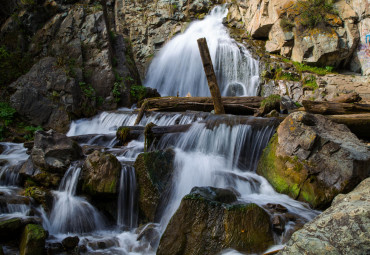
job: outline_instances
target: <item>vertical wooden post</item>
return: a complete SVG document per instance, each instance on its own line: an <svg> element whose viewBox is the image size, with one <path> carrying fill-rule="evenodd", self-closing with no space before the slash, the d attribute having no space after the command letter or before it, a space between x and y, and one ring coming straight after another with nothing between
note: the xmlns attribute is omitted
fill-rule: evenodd
<svg viewBox="0 0 370 255"><path fill-rule="evenodd" d="M221 99L221 93L220 93L218 85L216 76L214 70L207 43L206 38L201 38L197 40L200 53L202 60L205 73L207 78L208 84L211 94L213 101L214 106L215 114L224 114L225 112Z"/></svg>

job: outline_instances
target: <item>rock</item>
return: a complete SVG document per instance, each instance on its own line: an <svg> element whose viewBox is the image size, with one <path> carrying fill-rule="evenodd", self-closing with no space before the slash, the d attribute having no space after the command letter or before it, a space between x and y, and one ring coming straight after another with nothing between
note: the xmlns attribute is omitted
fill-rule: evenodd
<svg viewBox="0 0 370 255"><path fill-rule="evenodd" d="M341 194L335 197L331 206L312 221L304 226L304 228L294 233L292 237L283 250L277 254L283 255L288 254L300 254L303 250L305 254L370 254L370 242L369 244L370 235L370 177L363 181L351 192L345 195Z"/></svg>
<svg viewBox="0 0 370 255"><path fill-rule="evenodd" d="M79 103L81 100L81 90L73 78L68 77L64 69L57 64L57 58L47 57L42 59L32 67L30 71L11 84L11 87L17 91L11 97L10 101L12 106L33 125L40 126L47 129L53 129L63 133L68 130L70 122L70 115L78 114L79 108Z"/></svg>
<svg viewBox="0 0 370 255"><path fill-rule="evenodd" d="M208 186L209 187L195 187L191 190L190 194L194 195L198 195L210 201L215 201L221 203L225 203L229 204L237 201L237 196L234 191L228 189L216 188Z"/></svg>
<svg viewBox="0 0 370 255"><path fill-rule="evenodd" d="M93 151L86 159L83 166L81 178L82 180L82 191L87 194L94 196L113 196L118 194L118 185L121 168L121 164L114 155L107 153L97 151Z"/></svg>
<svg viewBox="0 0 370 255"><path fill-rule="evenodd" d="M235 205L225 204L215 201L211 201L199 194L192 193L184 197L178 209L171 219L160 241L159 247L157 251L157 255L172 254L217 254L224 249L231 248L240 252L255 253L261 252L273 243L273 238L270 225L270 217L263 209L254 204L243 204Z"/></svg>
<svg viewBox="0 0 370 255"><path fill-rule="evenodd" d="M293 48L292 47L294 43L294 37L293 32L289 31L290 32L284 32L280 24L282 19L278 19L274 24L271 29L269 33L269 39L266 43L266 51L272 53L279 53L282 55L286 55L288 54L283 54L287 49L287 47ZM289 57L291 56L286 56Z"/></svg>
<svg viewBox="0 0 370 255"><path fill-rule="evenodd" d="M136 231L137 235L138 233L137 241L144 241L142 240L148 241L152 248L153 247L158 247L158 246L160 239L161 234L159 228L158 224L150 223L148 224L138 228Z"/></svg>
<svg viewBox="0 0 370 255"><path fill-rule="evenodd" d="M134 164L136 175L138 193L139 209L139 221L143 222L155 222L156 216L161 208L162 201L168 191L168 187L174 168L173 163L175 154L173 150L169 149L165 151L156 151L139 154Z"/></svg>
<svg viewBox="0 0 370 255"><path fill-rule="evenodd" d="M41 204L46 212L50 212L52 208L53 204L53 197L50 191L45 189L34 186L33 186L25 189L24 193L26 197L27 196L32 198L39 204Z"/></svg>
<svg viewBox="0 0 370 255"><path fill-rule="evenodd" d="M62 244L65 249L68 250L72 250L78 246L79 241L79 237L77 236L70 236L62 240Z"/></svg>
<svg viewBox="0 0 370 255"><path fill-rule="evenodd" d="M24 226L22 223L22 219L20 218L12 218L6 220L0 221L0 236L1 240L11 240L11 239L19 237Z"/></svg>
<svg viewBox="0 0 370 255"><path fill-rule="evenodd" d="M79 159L83 158L82 149L77 143L63 134L57 133L52 130L48 131L49 132L41 131L36 132L35 137L34 146L32 150L31 155L32 162L34 166L40 168L41 170L53 173L53 172L60 173L64 174L71 162Z"/></svg>
<svg viewBox="0 0 370 255"><path fill-rule="evenodd" d="M277 134L272 137L259 162L257 173L265 177L278 192L287 194L293 198L307 202L313 207L323 209L330 205L331 201L337 194L350 191L362 180L368 177L370 173L370 154L366 144L362 143L346 126L335 123L323 116L310 114L302 112L297 112L289 115L278 127Z"/></svg>
<svg viewBox="0 0 370 255"><path fill-rule="evenodd" d="M0 245L0 255L4 255L3 247Z"/></svg>
<svg viewBox="0 0 370 255"><path fill-rule="evenodd" d="M22 235L21 239L20 248L20 255L37 255L42 254L44 253L45 245L45 241L47 237L47 232L41 227L43 226L32 224L28 224L25 228Z"/></svg>

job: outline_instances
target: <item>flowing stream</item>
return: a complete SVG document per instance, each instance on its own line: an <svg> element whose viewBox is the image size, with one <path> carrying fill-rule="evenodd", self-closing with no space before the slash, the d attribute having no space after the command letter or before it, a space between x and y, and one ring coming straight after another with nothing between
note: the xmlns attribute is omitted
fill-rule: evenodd
<svg viewBox="0 0 370 255"><path fill-rule="evenodd" d="M173 148L175 152L174 171L171 190L159 216L159 220L155 226L159 233L163 233L170 219L177 209L184 195L188 194L194 186L211 186L223 188L232 188L240 193L239 202L252 202L262 206L270 203L283 205L292 213L299 215L307 222L320 213L310 209L307 205L277 193L265 179L255 173L259 157L276 129L276 122L266 122L266 126L257 126L246 124L251 117L225 115L217 116L207 113L194 112L178 113L164 113L152 112L146 114L139 125L144 126L151 122L160 126L191 124L190 130L182 133L164 135L153 149ZM137 184L133 164L137 156L144 151L144 137L142 136L121 147L116 147L115 131L121 126L133 126L138 114L131 109L124 108L113 112L103 112L93 118L79 120L72 123L67 135L75 138L84 146L95 146L116 156L122 166L119 183L119 193L117 197L117 217L115 223L109 222L88 200L76 192L81 171L81 162L73 162L63 177L58 190L53 191L54 200L51 212L46 212L41 208L34 209L41 215L44 228L50 232L49 245L60 241L67 236L76 235L81 239L79 245L85 246L87 254L155 254L157 244L139 238L143 229L138 228L138 217ZM176 95L178 90L182 97L189 92L193 95L205 96L209 94L196 42L198 37L206 37L223 95L255 95L258 87L258 61L252 59L246 49L231 39L221 21L227 14L227 9L221 6L215 8L204 20L193 22L184 33L177 36L164 46L150 67L147 76L146 85L157 88L162 95ZM19 171L23 163L28 157L22 144L0 143L3 152L0 156L0 191L3 196L19 196ZM15 203L6 205L0 202L0 217L26 216L31 207L21 196ZM294 227L294 222L287 222L285 232ZM276 238L276 244L281 244L284 233ZM235 254L235 250L228 253Z"/></svg>

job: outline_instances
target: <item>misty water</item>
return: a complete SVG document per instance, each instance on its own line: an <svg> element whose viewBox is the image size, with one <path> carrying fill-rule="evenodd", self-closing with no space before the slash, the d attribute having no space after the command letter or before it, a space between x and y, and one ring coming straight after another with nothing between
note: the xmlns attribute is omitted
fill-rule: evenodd
<svg viewBox="0 0 370 255"><path fill-rule="evenodd" d="M223 188L233 188L240 193L239 202L254 203L262 206L270 203L283 205L292 213L299 215L306 221L313 219L319 212L310 209L308 205L294 200L285 195L277 193L265 179L255 173L259 157L275 131L277 123L272 121L263 127L244 124L249 117L226 115L216 116L209 113L192 112L180 113L168 113L152 112L146 114L138 125L143 126L151 122L160 126L191 124L190 129L184 133L164 135L155 147L150 150L172 148L175 152L174 171L171 191L155 225L156 230L162 234L172 216L176 211L182 199L195 186L211 186ZM42 207L34 208L29 204L10 204L0 210L0 218L17 216L27 217L28 210L33 209L42 220L43 227L50 232L48 243L56 243L68 236L79 235L80 241L79 245L85 245L87 254L155 254L157 247L144 240L138 240L139 233L138 228L137 184L133 164L137 156L144 151L144 136L132 141L125 146L117 147L115 132L119 126L133 126L137 116L136 110L123 108L112 112L103 112L93 118L74 121L71 125L67 135L71 137L81 136L79 144L89 146L96 145L104 147L104 151L114 154L121 163L122 167L119 183L119 192L117 200L117 218L115 222L108 222L104 215L86 198L76 192L81 170L81 162L73 162L63 177L58 190L52 191L54 199L51 212L45 212ZM167 43L155 58L148 71L146 85L158 89L162 95L175 95L178 91L182 97L188 93L194 96L208 96L209 92L195 39L206 36L223 95L251 96L256 95L258 88L258 61L253 59L245 48L230 38L221 21L227 14L227 8L217 7L204 20L193 22L183 34L177 36ZM0 143L5 149L0 156L0 160L4 160L0 172L0 192L14 196L19 193L19 171L21 164L29 158L22 144ZM285 232L275 238L276 244L281 244L284 234L294 227L295 222L287 222ZM239 254L234 251L224 251L229 254Z"/></svg>

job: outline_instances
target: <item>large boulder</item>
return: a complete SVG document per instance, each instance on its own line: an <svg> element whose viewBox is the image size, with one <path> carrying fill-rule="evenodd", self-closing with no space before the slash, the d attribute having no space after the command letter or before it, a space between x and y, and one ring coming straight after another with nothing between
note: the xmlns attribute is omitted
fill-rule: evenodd
<svg viewBox="0 0 370 255"><path fill-rule="evenodd" d="M53 172L58 172L63 174L68 168L72 161L78 160L83 158L82 148L75 141L63 134L55 132L51 130L47 132L43 131L38 131L35 135L34 146L31 153L31 160L35 167L39 168L44 171Z"/></svg>
<svg viewBox="0 0 370 255"><path fill-rule="evenodd" d="M0 218L0 240L2 241L6 241L19 240L22 234L25 227L26 226L32 224L40 224L41 222L42 221L38 218L34 217L5 217L7 216Z"/></svg>
<svg viewBox="0 0 370 255"><path fill-rule="evenodd" d="M357 184L370 175L370 153L366 145L359 140L346 126L332 122L324 116L311 114L303 112L297 112L288 116L279 126L276 134L274 135L265 149L258 165L257 173L265 177L278 192L287 194L293 198L307 202L313 207L322 209L329 206L334 197L339 193L348 192L354 188Z"/></svg>
<svg viewBox="0 0 370 255"><path fill-rule="evenodd" d="M37 255L42 254L44 253L45 245L45 241L48 235L41 225L32 224L28 224L25 228L22 235L19 250L20 248L20 255Z"/></svg>
<svg viewBox="0 0 370 255"><path fill-rule="evenodd" d="M141 222L153 222L155 221L161 207L163 200L166 196L169 189L170 181L174 168L174 158L175 154L173 150L169 149L165 151L156 151L143 153L138 156L134 164L136 175L138 193L139 209L139 217Z"/></svg>
<svg viewBox="0 0 370 255"><path fill-rule="evenodd" d="M370 254L370 177L360 183L353 191L346 195L340 194L334 199L331 207L326 210L311 222L306 224L304 228L294 233L292 237L283 250L279 253L280 255L297 254Z"/></svg>
<svg viewBox="0 0 370 255"><path fill-rule="evenodd" d="M255 204L229 204L235 201L236 197L231 199L233 192L225 190L218 190L217 188L201 187L194 190L188 195L184 197L178 209L171 219L161 239L159 247L157 251L157 255L174 254L217 254L224 249L231 248L241 252L254 253L262 252L269 246L273 244L273 237L270 222L270 217L266 211ZM223 200L210 200L213 196L212 194L230 194L222 197L228 197L228 203L218 202Z"/></svg>
<svg viewBox="0 0 370 255"><path fill-rule="evenodd" d="M82 173L81 177L82 181L82 191L87 194L94 196L113 196L118 194L119 177L121 170L121 165L115 156L111 154L98 151L93 151L86 159L82 169Z"/></svg>

